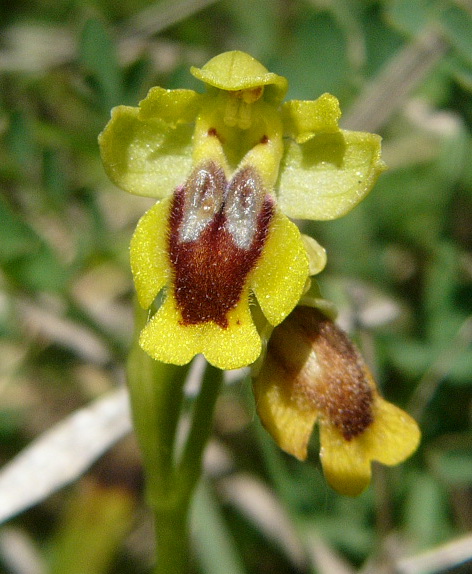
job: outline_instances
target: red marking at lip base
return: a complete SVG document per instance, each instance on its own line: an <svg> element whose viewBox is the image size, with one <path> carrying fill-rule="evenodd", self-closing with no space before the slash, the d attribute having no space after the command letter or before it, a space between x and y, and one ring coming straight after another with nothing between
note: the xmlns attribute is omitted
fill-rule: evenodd
<svg viewBox="0 0 472 574"><path fill-rule="evenodd" d="M194 241L180 241L179 236L179 227L182 221L185 202L185 188L176 190L172 203L169 221L169 253L173 274L174 296L181 314L183 326L214 322L222 328L228 328L227 313L235 308L242 294L247 277L261 255L269 230L274 211L273 200L267 195L264 199L257 218L256 227L252 241L248 249L237 247L225 225L224 205Z"/></svg>
<svg viewBox="0 0 472 574"><path fill-rule="evenodd" d="M220 135L216 129L216 128L213 127L208 130L207 135L211 137L215 137L222 143L224 143L223 139Z"/></svg>

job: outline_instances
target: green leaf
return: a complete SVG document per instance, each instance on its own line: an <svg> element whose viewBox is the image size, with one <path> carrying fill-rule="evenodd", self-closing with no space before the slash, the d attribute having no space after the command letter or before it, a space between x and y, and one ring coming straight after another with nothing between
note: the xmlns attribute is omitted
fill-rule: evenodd
<svg viewBox="0 0 472 574"><path fill-rule="evenodd" d="M472 481L472 434L460 435L446 436L437 447L432 450L429 455L429 459L433 472L443 480L448 485L457 488L468 488Z"/></svg>
<svg viewBox="0 0 472 574"><path fill-rule="evenodd" d="M440 19L443 32L447 38L465 60L470 64L472 63L472 18L470 10L462 9L458 6L452 5L442 12Z"/></svg>
<svg viewBox="0 0 472 574"><path fill-rule="evenodd" d="M388 171L379 181L375 191L375 202L373 202L371 214L376 220L378 227L382 232L384 238L393 238L398 243L404 242L411 245L425 249L429 252L434 245L443 229L448 216L447 207L453 188L441 179L436 168L437 164L430 162L426 164L411 166L396 170Z"/></svg>
<svg viewBox="0 0 472 574"><path fill-rule="evenodd" d="M80 49L79 57L82 64L97 86L99 104L102 109L107 110L123 101L121 81L121 76L117 60L113 43L105 28L99 20L92 19L86 22L83 30L79 49Z"/></svg>
<svg viewBox="0 0 472 574"><path fill-rule="evenodd" d="M64 171L64 165L62 161L58 150L52 149L44 149L43 156L43 174L44 186L50 205L58 209L64 209L69 191L67 187L67 183Z"/></svg>
<svg viewBox="0 0 472 574"><path fill-rule="evenodd" d="M244 32L244 47L247 52L256 56L270 53L274 46L278 40L278 32L283 24L281 21L283 16L283 12L277 3L270 0L260 0L252 1L250 10L241 9L241 5L233 0L227 0L221 4L224 11L222 21L233 20L236 28Z"/></svg>
<svg viewBox="0 0 472 574"><path fill-rule="evenodd" d="M0 241L2 247L0 259L4 271L17 286L27 290L45 290L58 291L64 288L68 275L67 271L60 263L52 249L42 240L30 226L13 213L4 200L0 198Z"/></svg>
<svg viewBox="0 0 472 574"><path fill-rule="evenodd" d="M61 527L57 532L51 564L48 570L50 574L105 574L109 572L122 544L132 525L135 502L132 492L122 486L107 487L96 485L91 481L87 486L76 490L62 519Z"/></svg>
<svg viewBox="0 0 472 574"><path fill-rule="evenodd" d="M445 539L449 532L447 499L444 491L434 478L426 473L418 473L410 482L410 488L406 504L406 514L405 523L412 548L425 548L438 543Z"/></svg>
<svg viewBox="0 0 472 574"><path fill-rule="evenodd" d="M453 72L454 77L461 86L465 90L472 92L472 64L470 64L458 55L454 53L449 60L449 64Z"/></svg>
<svg viewBox="0 0 472 574"><path fill-rule="evenodd" d="M429 12L432 0L393 0L387 9L388 18L392 23L402 31L410 35L415 36L424 28L430 17Z"/></svg>
<svg viewBox="0 0 472 574"><path fill-rule="evenodd" d="M208 484L202 481L196 493L193 506L192 521L197 553L205 574L246 574L230 533L219 508L215 497Z"/></svg>
<svg viewBox="0 0 472 574"><path fill-rule="evenodd" d="M28 175L34 172L34 165L39 152L38 147L35 141L35 136L31 119L25 112L14 112L10 118L10 122L9 129L6 135L6 142L11 156L19 168L22 174Z"/></svg>
<svg viewBox="0 0 472 574"><path fill-rule="evenodd" d="M325 92L330 92L341 98L341 93L346 87L346 82L352 71L347 55L346 38L343 31L333 17L326 12L322 13L307 9L290 30L291 41L284 50L278 51L278 73L288 77L290 89L289 98L310 100Z"/></svg>

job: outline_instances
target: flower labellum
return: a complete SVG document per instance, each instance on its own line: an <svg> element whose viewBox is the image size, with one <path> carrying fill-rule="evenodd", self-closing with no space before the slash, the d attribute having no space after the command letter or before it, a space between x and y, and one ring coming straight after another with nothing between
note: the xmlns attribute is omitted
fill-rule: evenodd
<svg viewBox="0 0 472 574"><path fill-rule="evenodd" d="M419 443L420 433L415 421L406 413L381 397L370 372L358 351L341 329L316 308L300 305L273 331L262 366L253 383L258 413L265 427L282 449L302 460L306 460L308 444L315 422L319 422L321 448L320 457L324 473L331 486L340 493L354 496L360 494L369 485L371 474L371 461L375 460L388 465L394 465L403 461L415 451Z"/></svg>

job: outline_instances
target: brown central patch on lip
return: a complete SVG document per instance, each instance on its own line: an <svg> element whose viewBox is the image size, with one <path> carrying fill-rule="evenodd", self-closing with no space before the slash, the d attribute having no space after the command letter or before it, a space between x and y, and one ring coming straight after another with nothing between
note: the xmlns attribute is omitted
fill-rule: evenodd
<svg viewBox="0 0 472 574"><path fill-rule="evenodd" d="M308 321L310 325L302 324L315 349L323 375L318 383L317 396L318 409L323 412L330 422L336 426L346 440L350 440L364 431L373 421L372 405L373 401L372 389L366 376L366 366L360 354L344 332L317 310L313 310ZM300 314L302 309L297 309Z"/></svg>
<svg viewBox="0 0 472 574"><path fill-rule="evenodd" d="M176 190L172 202L169 223L169 253L173 276L174 296L182 318L182 324L191 325L213 322L223 328L228 328L227 313L235 308L242 294L247 277L261 255L269 230L270 223L274 212L273 200L267 195L263 200L257 215L254 229L248 231L252 233L252 242L247 249L237 246L226 224L225 205L219 206L211 220L205 226L195 240L183 241L180 229L184 217L186 186L192 184L192 175L184 187ZM205 169L217 169L214 165L210 164Z"/></svg>
<svg viewBox="0 0 472 574"><path fill-rule="evenodd" d="M359 352L344 332L318 310L310 307L298 306L292 312L281 328L276 328L269 342L269 349L278 359L280 365L287 373L287 380L293 381L289 393L304 408L315 407L325 419L335 426L347 441L361 434L374 420L372 408L374 395L367 368ZM302 342L296 350L292 349L291 355L287 357L287 338Z"/></svg>

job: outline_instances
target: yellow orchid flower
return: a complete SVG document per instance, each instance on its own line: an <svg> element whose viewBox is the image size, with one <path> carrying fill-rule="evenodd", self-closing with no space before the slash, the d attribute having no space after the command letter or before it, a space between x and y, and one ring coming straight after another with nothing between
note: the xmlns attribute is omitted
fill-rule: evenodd
<svg viewBox="0 0 472 574"><path fill-rule="evenodd" d="M212 364L225 370L252 364L261 355L261 339L251 314L250 304L257 303L270 326L278 325L298 303L309 275L320 271L325 262L324 250L312 239L303 238L288 217L307 219L333 219L346 213L368 193L384 166L380 158L380 138L373 134L341 130L338 126L340 111L336 98L326 93L316 100L282 102L288 81L268 70L248 54L234 50L215 57L200 69L192 68L191 73L206 84L206 93L153 87L138 107L120 106L113 109L112 116L99 139L104 168L112 181L126 191L160 200L140 220L131 243L131 266L140 305L147 310L162 291L161 303L141 333L140 346L155 359L179 365L187 363L199 352Z"/></svg>
<svg viewBox="0 0 472 574"><path fill-rule="evenodd" d="M320 459L326 479L333 488L342 494L357 496L368 486L371 476L371 461L377 461L387 465L394 465L402 462L416 450L420 439L420 433L416 422L406 413L381 397L370 372L358 351L343 332L320 310L310 306L300 305L272 332L262 366L254 379L253 385L258 413L265 427L282 449L301 460L307 458L307 447L315 422L320 423Z"/></svg>

